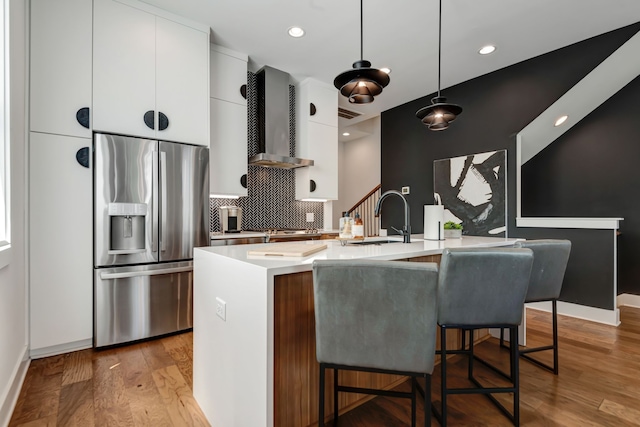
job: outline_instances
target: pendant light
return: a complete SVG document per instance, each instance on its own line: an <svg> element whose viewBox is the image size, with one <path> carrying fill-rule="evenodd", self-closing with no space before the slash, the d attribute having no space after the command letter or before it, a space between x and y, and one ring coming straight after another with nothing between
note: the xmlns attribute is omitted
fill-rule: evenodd
<svg viewBox="0 0 640 427"><path fill-rule="evenodd" d="M360 7L361 17L360 21L361 27L361 59L353 63L353 69L343 72L334 79L334 86L339 89L342 95L348 98L350 103L361 104L370 103L374 101L374 97L380 94L390 81L388 74L380 70L371 67L371 63L363 58L363 0L360 0Z"/></svg>
<svg viewBox="0 0 640 427"><path fill-rule="evenodd" d="M444 130L448 128L450 123L454 121L462 112L462 108L458 105L447 103L446 98L441 96L440 92L441 80L441 32L442 0L439 0L439 21L438 25L439 29L438 52L438 92L436 97L431 100L432 104L422 108L416 112L416 115L428 129L435 131Z"/></svg>

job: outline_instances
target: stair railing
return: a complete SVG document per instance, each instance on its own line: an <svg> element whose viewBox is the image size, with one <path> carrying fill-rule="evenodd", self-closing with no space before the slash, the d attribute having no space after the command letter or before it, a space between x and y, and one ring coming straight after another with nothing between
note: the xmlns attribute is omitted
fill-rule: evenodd
<svg viewBox="0 0 640 427"><path fill-rule="evenodd" d="M357 203L347 211L351 217L354 217L356 212L360 214L364 224L364 236L366 237L379 236L380 222L379 217L375 216L374 212L376 204L381 195L381 185L379 184L368 193Z"/></svg>

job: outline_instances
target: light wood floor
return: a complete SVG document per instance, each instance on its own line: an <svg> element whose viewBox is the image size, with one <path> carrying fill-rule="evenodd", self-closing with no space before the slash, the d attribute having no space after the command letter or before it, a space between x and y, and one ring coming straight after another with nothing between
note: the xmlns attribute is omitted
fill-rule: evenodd
<svg viewBox="0 0 640 427"><path fill-rule="evenodd" d="M208 425L192 395L192 333L187 333L105 351L88 350L32 361L9 426L173 426ZM621 308L622 325L617 328L560 316L560 375L555 376L521 360L521 426L640 426L640 309ZM391 427L409 425L409 405L407 400L379 397L340 417L340 427L380 426ZM449 401L449 424L460 426L509 426L509 422L483 396L452 396ZM550 314L530 310L527 319L529 345L546 344L550 338ZM500 349L492 338L476 347L482 357L506 368L506 350ZM453 359L450 381L451 385L468 386L465 377L466 364L464 358ZM476 375L488 384L494 383L494 376L477 365ZM433 400L439 402L439 369L435 368L433 380ZM418 422L422 422L423 408L420 404ZM251 410L251 402L247 402L247 410Z"/></svg>

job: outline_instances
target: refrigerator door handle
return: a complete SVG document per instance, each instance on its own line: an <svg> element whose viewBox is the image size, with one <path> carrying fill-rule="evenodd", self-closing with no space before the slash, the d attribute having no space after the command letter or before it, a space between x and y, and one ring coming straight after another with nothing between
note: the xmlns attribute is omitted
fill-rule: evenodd
<svg viewBox="0 0 640 427"><path fill-rule="evenodd" d="M160 237L161 251L166 251L167 231L167 166L167 156L166 152L162 151L160 153L160 177L161 181L160 184L161 196L160 194L161 202L161 210L160 214L161 218L161 228Z"/></svg>
<svg viewBox="0 0 640 427"><path fill-rule="evenodd" d="M178 267L163 269L152 270L142 271L136 271L116 273L112 273L100 272L100 280L106 280L126 278L130 278L144 276L151 276L184 272L192 271L194 266L185 266L183 267Z"/></svg>
<svg viewBox="0 0 640 427"><path fill-rule="evenodd" d="M158 174L159 154L157 151L153 151L152 168L152 176L154 181L151 199L152 199L152 211L151 215L152 219L152 231L151 252L158 252L158 223L157 225L158 217L158 201L157 178Z"/></svg>

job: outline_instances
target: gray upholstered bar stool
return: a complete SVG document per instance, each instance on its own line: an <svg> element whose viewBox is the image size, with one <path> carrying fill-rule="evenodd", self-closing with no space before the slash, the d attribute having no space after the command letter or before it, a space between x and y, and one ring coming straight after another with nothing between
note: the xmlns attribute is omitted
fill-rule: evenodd
<svg viewBox="0 0 640 427"><path fill-rule="evenodd" d="M558 375L558 342L557 319L557 301L560 295L571 248L571 242L567 240L557 240L547 239L516 242L515 247L532 249L534 255L534 259L528 291L524 303L546 301L552 301L552 345L520 349L520 356ZM553 350L553 367L529 356L529 353ZM504 345L502 329L501 334L501 345Z"/></svg>
<svg viewBox="0 0 640 427"><path fill-rule="evenodd" d="M362 260L318 260L313 262L313 277L316 330L316 355L320 365L319 398L319 426L324 426L325 370L329 368L334 370L334 427L338 423L338 392L347 392L411 398L411 425L416 426L416 390L418 377L425 377L425 426L429 426L431 421L430 387L435 355L436 327L437 264L424 263ZM348 370L405 375L412 378L412 391L406 392L342 386L338 384L338 370Z"/></svg>
<svg viewBox="0 0 640 427"><path fill-rule="evenodd" d="M533 259L533 253L530 249L502 248L461 248L444 250L441 259L438 284L438 324L440 325L441 339L441 413L436 415L442 426L446 426L447 418L447 396L454 394L485 394L515 425L519 425L519 397L518 346L511 346L512 387L484 387L473 375L473 330L484 328L509 328L512 337L517 340L518 326L521 322ZM447 383L447 354L466 354L468 358L468 379L477 387L469 388L448 388ZM450 328L471 332L469 348L450 351L446 349L446 333ZM513 409L511 413L491 395L495 393L513 393Z"/></svg>

